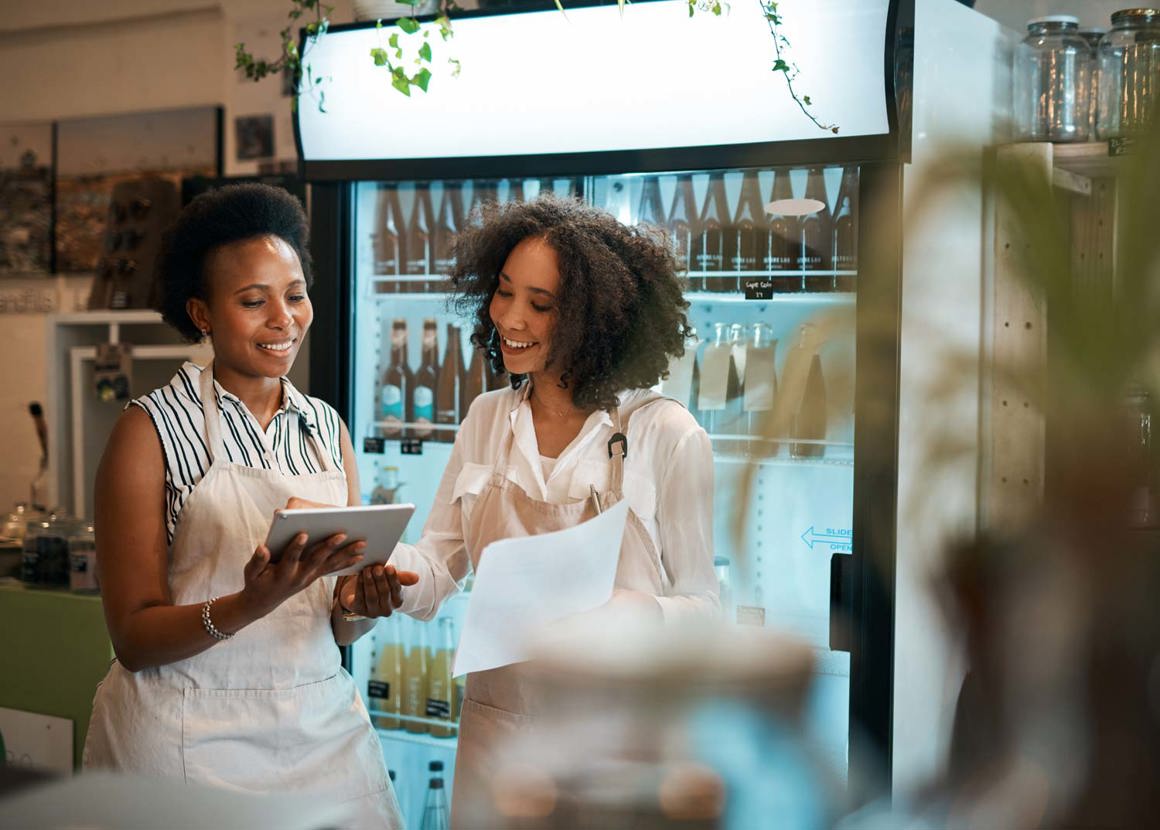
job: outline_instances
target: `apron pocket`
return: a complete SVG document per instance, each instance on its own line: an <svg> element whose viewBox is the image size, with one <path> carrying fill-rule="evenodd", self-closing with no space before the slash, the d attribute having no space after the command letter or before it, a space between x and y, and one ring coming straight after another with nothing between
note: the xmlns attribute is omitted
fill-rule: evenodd
<svg viewBox="0 0 1160 830"><path fill-rule="evenodd" d="M291 791L324 793L343 801L383 790L388 786L379 741L358 705L353 683L344 671L322 681L280 690L186 688L182 704L182 753L186 781L246 791Z"/></svg>

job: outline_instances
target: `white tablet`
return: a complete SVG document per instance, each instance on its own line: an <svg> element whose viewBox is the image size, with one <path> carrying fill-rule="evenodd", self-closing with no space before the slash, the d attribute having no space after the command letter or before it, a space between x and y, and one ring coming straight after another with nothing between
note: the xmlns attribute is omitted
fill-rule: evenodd
<svg viewBox="0 0 1160 830"><path fill-rule="evenodd" d="M367 543L361 562L332 575L354 574L370 564L384 563L389 559L415 509L413 504L380 505L276 510L265 543L276 560L288 543L300 532L308 533L307 547L336 533L347 533L348 542L363 540Z"/></svg>

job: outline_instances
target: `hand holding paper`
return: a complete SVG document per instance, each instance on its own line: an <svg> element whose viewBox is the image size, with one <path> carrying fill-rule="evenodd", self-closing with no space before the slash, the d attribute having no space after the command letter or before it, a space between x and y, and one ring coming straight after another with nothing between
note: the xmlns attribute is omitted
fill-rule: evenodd
<svg viewBox="0 0 1160 830"><path fill-rule="evenodd" d="M452 673L456 676L528 660L530 641L548 625L561 619L599 607L612 596L628 507L625 499L586 522L561 531L494 542L482 552Z"/></svg>

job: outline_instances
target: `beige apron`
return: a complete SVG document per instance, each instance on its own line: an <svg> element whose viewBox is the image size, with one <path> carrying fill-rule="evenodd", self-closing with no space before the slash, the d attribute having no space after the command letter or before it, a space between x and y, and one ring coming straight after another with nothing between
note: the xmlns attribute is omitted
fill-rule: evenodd
<svg viewBox="0 0 1160 830"><path fill-rule="evenodd" d="M188 659L131 674L115 661L97 692L84 752L84 765L149 776L161 776L244 791L312 793L341 802L351 802L360 828L402 828L402 822L384 763L381 746L352 680L343 668L330 623L334 577L323 577L226 641ZM345 504L348 496L345 476L315 435L310 442L323 472L289 477L278 470L268 436L262 435L271 470L257 469L231 463L225 454L211 365L201 372L200 387L211 466L181 511L170 550L168 579L174 605L197 604L244 588L243 568L266 533L274 510L294 496L325 503Z"/></svg>
<svg viewBox="0 0 1160 830"><path fill-rule="evenodd" d="M492 814L487 784L494 772L498 750L507 739L530 727L540 706L527 679L527 665L517 664L468 674L461 714L452 799L452 827L464 830L477 830L477 817ZM542 534L570 527L593 517L596 510L590 498L561 505L534 499L506 476L514 432L508 429L488 485L479 493L468 523L466 545L474 568L478 569L480 553L493 541ZM664 595L670 584L653 541L638 516L629 509L614 586L657 596ZM624 462L627 449L627 417L622 428L619 410L612 411L614 436L609 442L611 472L608 492L600 496L605 509L623 499ZM664 399L658 396L646 401L643 407Z"/></svg>

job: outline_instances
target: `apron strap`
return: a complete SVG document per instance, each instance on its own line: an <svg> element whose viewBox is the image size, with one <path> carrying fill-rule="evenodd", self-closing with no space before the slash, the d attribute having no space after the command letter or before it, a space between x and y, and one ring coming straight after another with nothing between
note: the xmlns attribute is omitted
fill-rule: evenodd
<svg viewBox="0 0 1160 830"><path fill-rule="evenodd" d="M226 458L221 429L221 412L217 397L213 376L213 362L211 361L202 371L199 381L199 385L206 428L207 446L212 464L215 458ZM331 455L321 440L320 431L317 427L314 431L308 429L308 438L318 462L325 473L337 472L337 468ZM265 435L258 431L264 454L271 470L278 471L280 467Z"/></svg>
<svg viewBox="0 0 1160 830"><path fill-rule="evenodd" d="M213 380L213 360L202 369L199 379L199 388L203 409L209 458L210 464L214 463L215 459L225 457L224 444L221 437L220 418L220 412Z"/></svg>
<svg viewBox="0 0 1160 830"><path fill-rule="evenodd" d="M622 420L619 406L612 410L611 415L613 422L613 434L608 442L608 450L612 469L610 479L609 493L619 500L623 495L622 491L624 471L624 464L627 458L628 446L627 434L628 430L628 423L632 415L658 402L672 399L662 395L657 395L632 411Z"/></svg>

